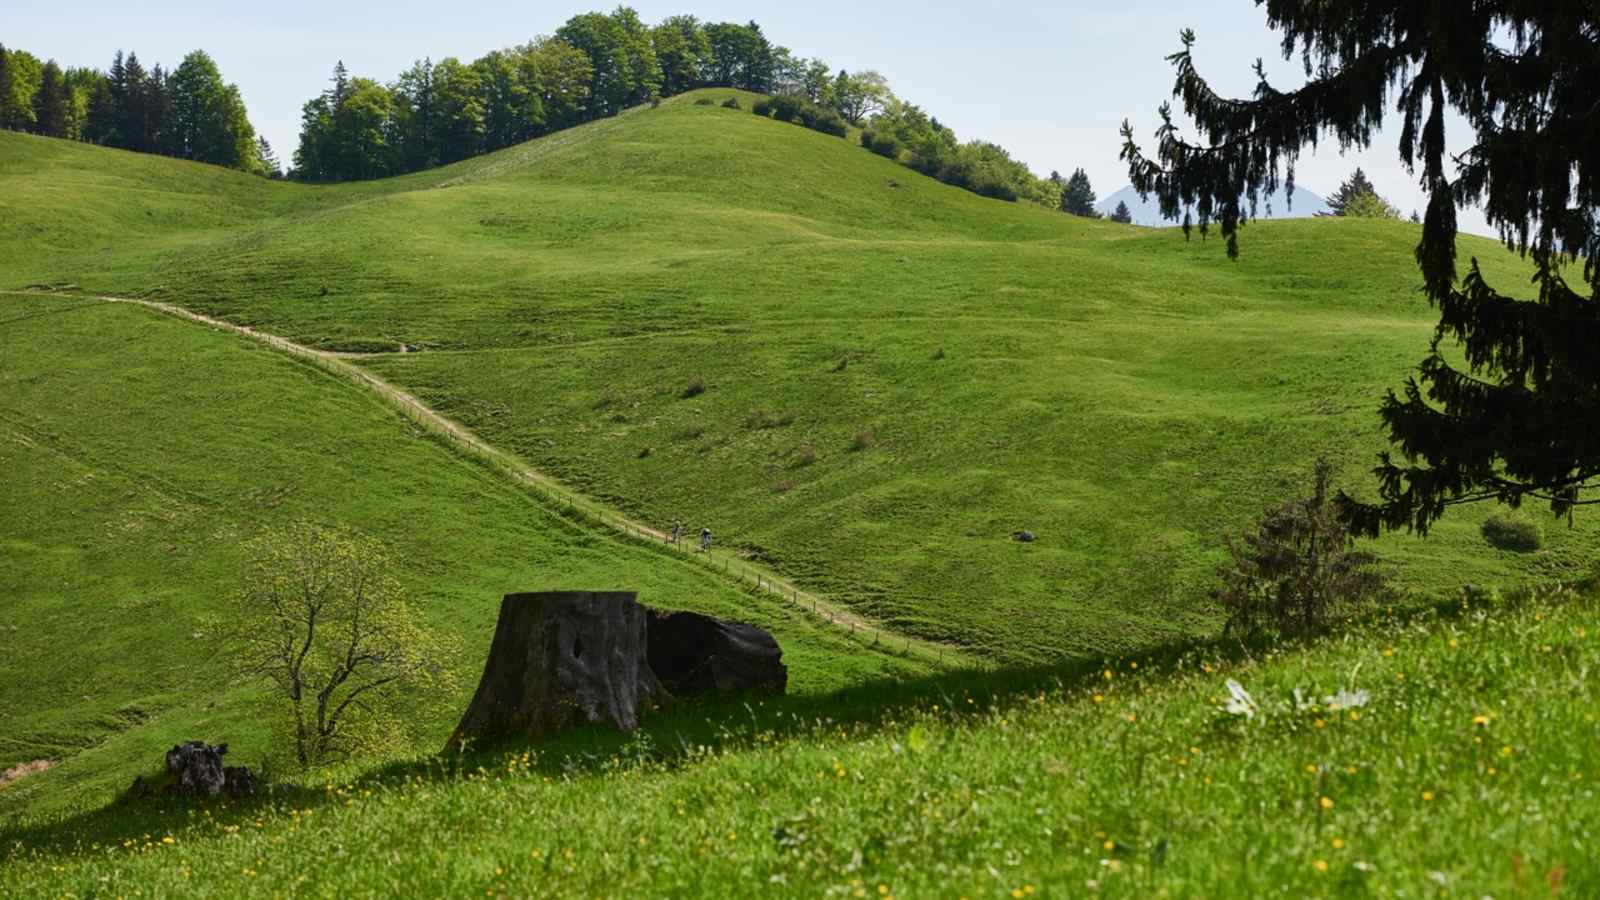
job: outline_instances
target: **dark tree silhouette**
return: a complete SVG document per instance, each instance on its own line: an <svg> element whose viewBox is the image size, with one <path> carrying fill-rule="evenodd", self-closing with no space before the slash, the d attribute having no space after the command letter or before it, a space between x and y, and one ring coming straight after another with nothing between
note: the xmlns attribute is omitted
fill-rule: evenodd
<svg viewBox="0 0 1600 900"><path fill-rule="evenodd" d="M1082 168L1077 168L1067 180L1062 194L1061 209L1070 214L1098 219L1100 214L1094 209L1096 197L1086 173Z"/></svg>
<svg viewBox="0 0 1600 900"><path fill-rule="evenodd" d="M1123 155L1137 190L1157 196L1164 216L1183 219L1185 233L1219 224L1230 256L1238 255L1238 230L1262 193L1293 185L1295 164L1303 147L1331 135L1342 149L1370 147L1391 109L1398 110L1398 154L1429 196L1417 257L1428 298L1442 314L1430 352L1400 396L1391 392L1380 410L1400 459L1383 453L1378 467L1381 501L1368 506L1343 497L1351 524L1364 535L1403 527L1425 532L1451 505L1493 499L1515 506L1532 497L1547 502L1557 514L1600 501L1594 494L1600 469L1600 211L1600 5L1590 2L1523 3L1518 0L1482 0L1470 4L1389 0L1265 0L1269 24L1281 32L1284 57L1302 54L1309 82L1295 91L1272 88L1259 61L1252 99L1227 99L1216 94L1193 66L1194 32L1182 34L1174 93L1203 135L1198 143L1181 138L1169 103L1161 107L1155 155L1147 158L1125 122ZM1457 268L1457 206L1480 203L1506 245L1533 259L1535 296L1515 299L1490 286L1474 260L1463 278ZM1470 144L1459 155L1446 152L1446 112L1453 108L1468 121ZM1447 341L1457 345L1460 368L1441 349ZM1564 277L1570 272L1583 278L1576 288Z"/></svg>
<svg viewBox="0 0 1600 900"><path fill-rule="evenodd" d="M1110 220L1122 224L1132 224L1133 218L1130 210L1125 202L1119 201L1118 205L1110 216Z"/></svg>

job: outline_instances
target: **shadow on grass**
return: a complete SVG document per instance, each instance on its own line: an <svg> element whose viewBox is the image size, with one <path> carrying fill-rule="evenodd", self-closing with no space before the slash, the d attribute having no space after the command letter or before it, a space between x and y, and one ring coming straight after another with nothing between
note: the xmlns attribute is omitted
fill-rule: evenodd
<svg viewBox="0 0 1600 900"><path fill-rule="evenodd" d="M1252 659L1268 649L1292 650L1320 642L1327 634L1288 641L1215 639L1177 642L1116 660L1090 659L993 671L963 670L899 682L882 682L817 696L746 695L681 699L647 717L636 732L626 734L600 727L576 728L537 742L513 737L453 751L380 765L341 785L359 790L399 790L422 783L442 783L505 772L508 759L530 752L529 763L516 777L541 776L570 780L597 777L635 766L664 772L687 767L722 750L774 745L811 736L858 738L900 726L910 715L942 717L954 723L983 717L1048 693L1059 696L1091 693L1111 666L1122 680L1152 681L1199 669L1202 661L1227 665ZM204 826L249 825L268 813L343 805L345 796L320 785L273 782L256 798L236 802L174 798L115 802L103 808L19 826L0 826L0 862L20 848L48 855L86 854L150 835L179 834L198 828L194 810L208 810ZM1501 597L1472 596L1405 609L1386 610L1351 627L1444 622L1490 606L1501 612L1529 604L1594 603L1594 590L1588 585L1581 591L1528 590Z"/></svg>

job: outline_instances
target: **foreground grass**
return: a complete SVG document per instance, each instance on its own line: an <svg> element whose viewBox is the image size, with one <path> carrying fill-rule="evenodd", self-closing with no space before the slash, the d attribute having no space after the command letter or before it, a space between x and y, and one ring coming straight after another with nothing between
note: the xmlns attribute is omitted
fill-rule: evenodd
<svg viewBox="0 0 1600 900"><path fill-rule="evenodd" d="M1400 385L1425 352L1436 316L1416 292L1414 225L1355 221L1276 221L1251 226L1238 264L1213 244L987 200L935 182L836 138L719 107L696 107L694 94L462 164L379 183L311 188L21 136L0 135L0 209L16 236L0 263L0 285L62 280L96 292L147 294L334 350L422 350L371 355L361 361L525 460L659 528L681 518L804 585L902 631L963 644L1013 665L1136 649L1213 633L1218 621L1206 598L1223 533L1301 489L1316 455L1331 454L1344 484L1371 496L1367 470L1387 442L1374 412L1384 391ZM1456 510L1426 542L1395 536L1377 546L1409 590L1448 597L1463 585L1567 576L1600 550L1600 525L1549 523L1547 551L1523 556L1489 548L1477 530L1488 509ZM1527 270L1488 240L1462 240L1499 284L1521 283ZM1025 547L1010 540L1022 528L1040 537Z"/></svg>
<svg viewBox="0 0 1600 900"><path fill-rule="evenodd" d="M0 835L0 892L20 896L276 896L379 896L406 893L533 896L746 895L865 896L1422 896L1594 896L1600 889L1599 835L1600 691L1588 675L1600 661L1600 613L1594 600L1568 595L1513 606L1489 602L1409 618L1386 617L1335 639L1246 655L1217 646L1074 668L965 676L853 692L823 703L790 699L667 717L632 739L579 734L552 745L503 748L467 758L334 774L328 781L248 804L114 806L68 819L21 819ZM1223 711L1227 678L1238 679L1262 706L1253 720ZM1365 705L1336 709L1320 699L1342 690L1369 692Z"/></svg>

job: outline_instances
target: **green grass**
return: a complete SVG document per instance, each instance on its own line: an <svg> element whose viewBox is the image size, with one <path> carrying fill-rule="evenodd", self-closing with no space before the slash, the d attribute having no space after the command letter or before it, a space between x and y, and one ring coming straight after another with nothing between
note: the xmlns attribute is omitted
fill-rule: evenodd
<svg viewBox="0 0 1600 900"><path fill-rule="evenodd" d="M22 820L0 838L0 891L17 895L387 896L396 893L461 896L1083 896L1591 896L1600 891L1599 835L1600 691L1587 675L1600 661L1600 617L1594 600L1569 595L1554 602L1489 603L1373 622L1336 639L1245 654L1217 645L1085 666L905 682L817 702L793 698L740 708L697 708L656 722L629 740L582 736L548 745L330 774L326 782L247 804L117 806L62 821ZM1228 678L1240 680L1262 708L1252 721L1225 712ZM1343 689L1370 693L1360 708L1330 709L1320 699ZM1296 710L1296 690L1315 706Z"/></svg>
<svg viewBox="0 0 1600 900"><path fill-rule="evenodd" d="M1592 598L1384 618L1337 639L1250 655L1210 642L1218 621L1206 594L1223 532L1304 487L1314 455L1327 451L1358 490L1384 440L1373 410L1424 354L1435 317L1416 292L1413 225L1321 220L1252 224L1236 264L1217 245L986 200L923 178L842 140L718 107L695 107L691 95L463 164L383 182L316 188L28 136L0 133L0 289L70 284L65 293L0 299L0 768L47 757L61 764L0 789L0 895L513 893L610 895L727 893L944 894L1158 895L1495 893L1600 891L1594 844L1596 610ZM275 756L261 689L227 680L202 624L227 608L244 536L303 516L353 526L391 544L427 621L464 638L463 693L411 722L413 758L366 761L247 806L110 805L116 792L180 738L230 739L241 762ZM633 739L583 730L538 747L486 748L464 759L432 759L476 677L502 593L562 587L638 589L647 602L739 617L771 628L785 646L794 691L781 701L679 706ZM665 552L570 517L387 408L361 387L239 337L88 295L153 297L330 349L420 348L358 359L509 452L643 521L711 526L721 543L900 631L969 645L1003 671L950 673L861 642ZM1476 585L1571 577L1595 559L1600 526L1550 527L1538 554L1495 551L1480 535L1483 509L1455 511L1427 541L1395 535L1377 545L1418 608ZM1360 719L1277 710L1242 724L1213 705L1230 675L1279 708L1293 691L1371 690ZM1461 242L1504 285L1527 270L1488 240Z"/></svg>
<svg viewBox="0 0 1600 900"><path fill-rule="evenodd" d="M1424 355L1436 316L1416 291L1415 225L1337 220L1274 221L1248 227L1241 261L1228 262L1218 244L983 199L914 174L841 139L718 107L696 107L689 96L445 169L380 183L309 189L139 157L173 183L203 171L211 196L256 197L230 227L142 233L123 251L0 265L0 285L63 280L89 290L154 296L331 349L413 346L425 352L371 356L364 364L535 465L647 522L691 521L801 583L906 633L965 644L994 659L1021 663L1116 651L1211 633L1218 621L1205 595L1225 532L1302 488L1318 452L1334 457L1344 482L1371 496L1370 468L1387 442L1374 411ZM1551 529L1547 552L1525 558L1492 549L1479 533L1487 508L1455 511L1427 542L1399 536L1378 544L1406 588L1445 597L1464 586L1573 572L1600 546L1593 519ZM128 156L7 135L0 145L28 189L70 166L122 167ZM1520 283L1526 268L1491 241L1462 239L1500 284ZM56 222L75 208L71 196L13 209L19 222ZM1041 538L1025 548L1009 540L1021 528ZM876 446L855 453L854 436L866 430ZM705 380L703 396L682 397L693 379ZM119 182L92 196L113 205Z"/></svg>
<svg viewBox="0 0 1600 900"><path fill-rule="evenodd" d="M460 635L469 649L457 665L462 691L414 723L413 747L440 747L476 683L503 593L569 588L637 589L645 603L736 617L770 627L783 643L800 694L927 671L926 665L864 646L772 600L759 599L682 558L566 518L497 472L459 455L348 382L241 338L134 307L73 298L0 296L0 431L0 595L7 597L0 623L0 768L39 758L60 759L60 766L0 790L0 812L48 811L102 803L180 737L230 738L248 763L278 754L262 721L270 700L253 686L230 683L227 663L205 637L206 617L225 613L243 565L241 541L267 526L304 518L351 526L388 543L403 566L397 574L432 626Z"/></svg>

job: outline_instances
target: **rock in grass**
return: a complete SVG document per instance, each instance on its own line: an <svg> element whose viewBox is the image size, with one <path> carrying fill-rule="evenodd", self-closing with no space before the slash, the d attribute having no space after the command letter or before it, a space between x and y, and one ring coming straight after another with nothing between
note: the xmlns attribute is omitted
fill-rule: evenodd
<svg viewBox="0 0 1600 900"><path fill-rule="evenodd" d="M650 614L647 649L648 662L660 681L676 694L722 691L764 690L782 693L787 688L787 670L782 661L782 650L770 633L756 626L722 620L691 612L664 613L652 610Z"/></svg>

